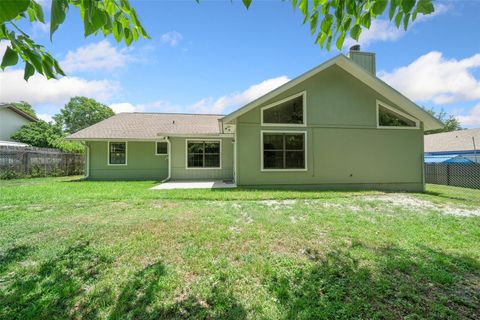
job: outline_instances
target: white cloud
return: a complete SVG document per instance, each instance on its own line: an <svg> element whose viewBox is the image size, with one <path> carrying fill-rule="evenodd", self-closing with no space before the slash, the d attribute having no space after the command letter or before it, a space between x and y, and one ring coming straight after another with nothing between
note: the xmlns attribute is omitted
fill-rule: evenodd
<svg viewBox="0 0 480 320"><path fill-rule="evenodd" d="M247 89L241 92L236 92L225 95L218 98L204 98L190 105L180 105L172 103L168 101L160 100L143 104L133 104L128 102L114 103L109 105L115 113L128 112L183 112L200 113L221 114L229 112L250 102L289 81L289 77L283 76L266 80L251 86Z"/></svg>
<svg viewBox="0 0 480 320"><path fill-rule="evenodd" d="M38 118L47 122L53 122L53 115L49 114L37 114L37 116Z"/></svg>
<svg viewBox="0 0 480 320"><path fill-rule="evenodd" d="M228 94L216 99L212 98L205 98L200 100L190 107L194 112L207 113L212 113L216 114L223 113L246 104L288 82L289 78L285 76L281 76L275 78L269 79L257 84L251 86L243 92L236 92Z"/></svg>
<svg viewBox="0 0 480 320"><path fill-rule="evenodd" d="M461 115L455 117L459 120L462 125L471 126L480 126L480 104L475 105L470 111L468 115Z"/></svg>
<svg viewBox="0 0 480 320"><path fill-rule="evenodd" d="M108 40L103 40L97 43L94 43L78 48L74 51L69 51L64 60L60 62L61 67L67 72L84 71L93 71L102 70L111 71L125 66L128 61L129 61L130 57L127 52L127 49L120 50L112 45Z"/></svg>
<svg viewBox="0 0 480 320"><path fill-rule="evenodd" d="M40 104L44 104L63 105L72 97L77 95L90 97L102 101L107 100L119 91L119 85L116 81L104 80L87 80L76 77L65 77L58 79L52 79L48 80L42 75L36 74L30 78L27 83L23 78L23 70L16 69L8 70L0 72L0 101L6 102L21 101L26 101L33 105Z"/></svg>
<svg viewBox="0 0 480 320"><path fill-rule="evenodd" d="M460 60L452 59L448 60L444 58L440 52L432 51L420 57L409 65L395 69L391 72L380 72L378 76L413 100L422 101L431 101L437 104L444 104L462 101L468 101L480 99L480 83L474 76L472 69L480 68L480 54L476 54L470 57Z"/></svg>
<svg viewBox="0 0 480 320"><path fill-rule="evenodd" d="M183 38L182 34L176 31L170 31L160 36L160 42L165 43L173 47L178 45L179 43Z"/></svg>
<svg viewBox="0 0 480 320"><path fill-rule="evenodd" d="M403 27L403 22L399 29L397 28L394 21L379 18L373 20L369 29L363 29L358 42L351 38L347 38L344 43L344 48L348 48L353 45L358 43L365 47L367 47L373 43L378 42L392 42L397 40L404 36L406 32ZM450 6L446 4L435 4L435 13L428 15L418 15L417 19L410 25L409 29L413 28L416 24L427 21L439 15L446 13Z"/></svg>
<svg viewBox="0 0 480 320"><path fill-rule="evenodd" d="M124 103L115 103L108 106L116 113L133 112L139 112L143 111L143 108L141 106L132 104L127 102L122 102Z"/></svg>
<svg viewBox="0 0 480 320"><path fill-rule="evenodd" d="M41 23L41 22L36 21L32 23L33 35L34 36L44 36L49 34L50 30L50 21L46 21L45 23Z"/></svg>

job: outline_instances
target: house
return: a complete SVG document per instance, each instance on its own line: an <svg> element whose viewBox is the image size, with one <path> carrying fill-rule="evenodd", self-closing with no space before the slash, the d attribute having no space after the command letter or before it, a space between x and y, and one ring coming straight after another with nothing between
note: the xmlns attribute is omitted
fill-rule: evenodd
<svg viewBox="0 0 480 320"><path fill-rule="evenodd" d="M437 163L441 162L452 163L480 163L480 128L472 129L426 135L424 144L425 158L425 163Z"/></svg>
<svg viewBox="0 0 480 320"><path fill-rule="evenodd" d="M169 180L204 180L211 179L234 180L238 186L271 186L278 187L351 189L368 188L395 190L421 191L424 187L423 164L423 131L440 128L444 124L375 76L375 54L362 52L355 48L347 56L339 55L227 115L139 113L121 113L69 136L73 140L85 141L87 146L87 175L89 179L146 179Z"/></svg>
<svg viewBox="0 0 480 320"><path fill-rule="evenodd" d="M11 104L0 104L0 145L17 146L26 146L25 144L16 142L11 139L11 136L16 132L24 125L33 122L38 121L38 119L26 113L20 109Z"/></svg>

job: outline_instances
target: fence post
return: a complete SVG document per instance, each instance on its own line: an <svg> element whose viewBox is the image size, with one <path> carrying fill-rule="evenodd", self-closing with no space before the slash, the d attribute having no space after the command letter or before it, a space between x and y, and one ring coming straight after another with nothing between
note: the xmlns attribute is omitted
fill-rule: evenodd
<svg viewBox="0 0 480 320"><path fill-rule="evenodd" d="M29 162L29 154L28 152L24 152L22 155L22 162L23 172L26 176L28 174Z"/></svg>
<svg viewBox="0 0 480 320"><path fill-rule="evenodd" d="M450 164L447 163L447 185L450 185Z"/></svg>

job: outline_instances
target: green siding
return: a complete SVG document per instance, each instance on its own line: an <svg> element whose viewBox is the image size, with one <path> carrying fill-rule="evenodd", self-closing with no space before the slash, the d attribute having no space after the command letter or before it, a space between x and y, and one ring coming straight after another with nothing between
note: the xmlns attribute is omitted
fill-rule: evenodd
<svg viewBox="0 0 480 320"><path fill-rule="evenodd" d="M171 180L187 180L222 179L233 179L233 139L229 138L222 138L221 147L222 165L221 169L186 169L186 140L191 139L202 139L198 137L194 137L190 138L171 138L172 146L172 171ZM208 141L208 138L204 139Z"/></svg>
<svg viewBox="0 0 480 320"><path fill-rule="evenodd" d="M387 189L402 189L416 191L423 190L423 130L376 129L376 99L380 100L395 108L395 105L337 66L334 66L263 104L266 105L302 91L307 91L307 126L284 129L280 127L262 127L260 123L260 106L237 118L237 185L323 185L332 187L351 188L370 186ZM261 130L305 130L307 134L307 171L297 172L261 172L260 138Z"/></svg>
<svg viewBox="0 0 480 320"><path fill-rule="evenodd" d="M155 142L151 141L146 142L138 141L131 141L127 142L127 165L123 166L115 165L114 166L108 165L108 141L91 141L87 143L90 148L90 155L89 164L90 168L89 179L98 180L162 180L166 178L168 173L168 161L166 156L162 155L155 155Z"/></svg>
<svg viewBox="0 0 480 320"><path fill-rule="evenodd" d="M90 148L90 170L89 179L96 180L162 180L168 177L168 163L167 156L161 155L155 155L155 142L151 141L150 142L128 141L127 146L127 165L116 165L112 166L107 164L108 158L108 141L91 141L87 143ZM186 138L170 138L171 143L172 163L171 180L233 179L233 138L222 138L222 169L186 169Z"/></svg>

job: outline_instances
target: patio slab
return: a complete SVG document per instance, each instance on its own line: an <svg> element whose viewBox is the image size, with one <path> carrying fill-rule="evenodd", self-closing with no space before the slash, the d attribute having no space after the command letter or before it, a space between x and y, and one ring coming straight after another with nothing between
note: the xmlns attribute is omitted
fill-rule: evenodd
<svg viewBox="0 0 480 320"><path fill-rule="evenodd" d="M161 190L182 189L213 189L232 188L236 188L236 184L232 182L227 182L220 180L214 180L210 181L169 181L155 186L150 189L155 190Z"/></svg>

